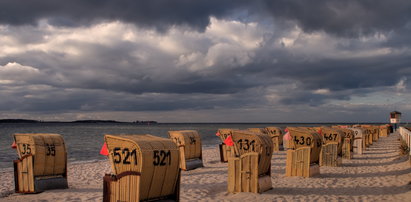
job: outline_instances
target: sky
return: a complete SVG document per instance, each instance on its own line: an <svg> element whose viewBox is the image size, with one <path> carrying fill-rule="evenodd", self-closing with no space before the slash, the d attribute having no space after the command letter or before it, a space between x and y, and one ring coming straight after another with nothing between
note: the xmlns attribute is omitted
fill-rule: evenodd
<svg viewBox="0 0 411 202"><path fill-rule="evenodd" d="M391 111L402 111L402 122L411 121L411 0L313 0L309 1L293 0L151 0L144 1L130 0L109 1L105 0L32 0L28 1L0 0L0 118L21 118L52 121L67 121L83 119L101 119L125 121L154 120L161 122L379 122L387 122Z"/></svg>

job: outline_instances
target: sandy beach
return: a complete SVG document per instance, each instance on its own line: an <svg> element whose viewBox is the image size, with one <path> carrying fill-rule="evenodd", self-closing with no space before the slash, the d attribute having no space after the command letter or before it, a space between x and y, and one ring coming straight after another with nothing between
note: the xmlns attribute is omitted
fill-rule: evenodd
<svg viewBox="0 0 411 202"><path fill-rule="evenodd" d="M227 193L227 164L220 162L217 148L204 148L203 153L205 167L190 171L182 172L181 187L181 201L411 201L411 167L407 156L399 156L398 148L399 144L399 135L395 134L385 138L381 138L376 142L362 155L354 155L353 160L343 160L343 167L322 167L320 176L310 178L294 177L285 177L285 168L286 156L284 151L275 152L272 158L272 177L273 189L261 194L243 193L231 194ZM102 179L105 173L110 173L110 166L108 161L97 161L99 162L77 163L69 164L68 171L69 189L61 190L50 190L37 194L15 194L13 174L10 169L0 171L0 201L102 201L103 190Z"/></svg>

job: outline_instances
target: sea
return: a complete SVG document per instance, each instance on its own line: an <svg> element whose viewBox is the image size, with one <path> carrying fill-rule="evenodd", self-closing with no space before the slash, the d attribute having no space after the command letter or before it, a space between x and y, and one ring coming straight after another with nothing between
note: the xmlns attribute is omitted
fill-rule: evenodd
<svg viewBox="0 0 411 202"><path fill-rule="evenodd" d="M13 133L56 133L62 135L65 141L69 163L88 162L99 161L107 158L99 154L101 148L103 144L105 134L148 134L168 138L168 131L177 130L197 130L201 136L203 147L217 147L221 140L215 134L219 128L232 128L236 129L261 128L272 126L279 127L284 130L287 126L311 126L334 125L339 123L317 123L263 123L161 123L146 125L131 123L0 123L0 171L5 170L11 170L13 166L12 161L18 158L16 150L11 148L13 141Z"/></svg>

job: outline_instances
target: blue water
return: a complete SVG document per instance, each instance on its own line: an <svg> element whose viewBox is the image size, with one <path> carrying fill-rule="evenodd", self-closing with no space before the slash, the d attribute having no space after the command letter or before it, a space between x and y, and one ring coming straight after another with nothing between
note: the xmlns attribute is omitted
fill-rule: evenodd
<svg viewBox="0 0 411 202"><path fill-rule="evenodd" d="M140 125L129 123L25 123L23 124L0 124L0 168L12 168L12 161L17 158L17 154L15 150L10 147L13 141L12 135L15 133L55 133L63 135L65 141L68 154L68 162L102 160L106 158L99 154L103 141L104 134L149 134L163 137L167 137L168 131L173 130L196 130L200 133L203 145L204 147L214 146L221 142L215 135L218 128L234 128L239 129L254 128L259 128L271 126L281 127L283 129L287 126L296 124L243 123L229 124L166 124ZM300 126L316 126L320 124L298 124ZM327 124L321 124L322 125L329 125Z"/></svg>

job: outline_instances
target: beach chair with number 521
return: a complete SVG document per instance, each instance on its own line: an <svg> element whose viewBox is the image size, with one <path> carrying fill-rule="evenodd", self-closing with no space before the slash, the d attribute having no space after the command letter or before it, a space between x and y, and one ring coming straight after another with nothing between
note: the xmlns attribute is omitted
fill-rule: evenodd
<svg viewBox="0 0 411 202"><path fill-rule="evenodd" d="M148 200L160 200L179 201L180 176L179 159L179 151L175 143L168 139L150 135L105 135L105 145L102 150L106 149L106 152L100 152L107 155L111 164L113 173L105 175L103 189L103 202L110 202L125 201L130 202Z"/></svg>

